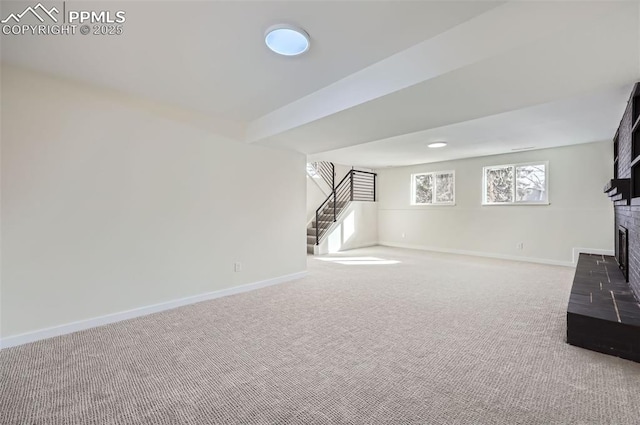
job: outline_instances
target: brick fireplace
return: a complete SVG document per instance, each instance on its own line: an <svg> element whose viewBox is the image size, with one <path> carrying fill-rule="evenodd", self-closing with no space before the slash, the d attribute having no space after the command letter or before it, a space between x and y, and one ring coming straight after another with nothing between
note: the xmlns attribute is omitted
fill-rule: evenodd
<svg viewBox="0 0 640 425"><path fill-rule="evenodd" d="M614 168L611 172L615 178L609 183L605 189L614 202L615 214L615 255L636 298L640 300L640 159L640 83L635 85L618 130L614 138Z"/></svg>
<svg viewBox="0 0 640 425"><path fill-rule="evenodd" d="M640 362L640 271L640 83L636 83L617 132L613 141L614 162L612 172L613 178L604 186L604 191L613 202L615 211L615 226L613 230L615 238L615 257L601 255L581 254L577 265L567 310L567 342L573 345L635 361Z"/></svg>

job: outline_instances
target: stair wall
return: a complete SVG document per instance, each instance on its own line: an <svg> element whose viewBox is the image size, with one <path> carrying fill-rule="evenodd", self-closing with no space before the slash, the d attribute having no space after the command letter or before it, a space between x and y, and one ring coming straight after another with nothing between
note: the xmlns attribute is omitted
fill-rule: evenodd
<svg viewBox="0 0 640 425"><path fill-rule="evenodd" d="M377 203L373 202L362 202L354 201L349 204L334 224L329 230L323 241L317 246L313 245L314 241L313 232L308 232L308 244L308 252L318 255L377 245L378 239L378 218Z"/></svg>

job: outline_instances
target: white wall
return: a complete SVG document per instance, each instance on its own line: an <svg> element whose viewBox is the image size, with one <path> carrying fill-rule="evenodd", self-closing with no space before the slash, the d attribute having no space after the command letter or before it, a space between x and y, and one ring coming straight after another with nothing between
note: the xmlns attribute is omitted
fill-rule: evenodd
<svg viewBox="0 0 640 425"><path fill-rule="evenodd" d="M311 221L315 216L315 212L322 202L326 200L328 193L325 194L316 181L317 179L312 178L307 175L307 195L306 212L307 222ZM330 192L329 187L330 186L326 186L328 191ZM321 181L320 184L324 184Z"/></svg>
<svg viewBox="0 0 640 425"><path fill-rule="evenodd" d="M352 168L352 166L341 164L334 163L336 177L335 175L335 183L337 186L340 182L347 174Z"/></svg>
<svg viewBox="0 0 640 425"><path fill-rule="evenodd" d="M378 207L376 203L370 202L352 201L346 208L328 232L327 236L320 244L317 248L317 254L324 254L371 246L378 244Z"/></svg>
<svg viewBox="0 0 640 425"><path fill-rule="evenodd" d="M612 142L602 142L565 147L412 166L378 170L379 204L378 220L380 244L469 253L563 264L571 263L573 247L613 250L613 205L602 190L607 180L612 178ZM481 206L483 166L527 162L531 161L549 161L549 206ZM456 170L456 206L410 206L410 181L412 173L439 170ZM524 250L517 250L518 242L524 242Z"/></svg>
<svg viewBox="0 0 640 425"><path fill-rule="evenodd" d="M305 242L305 157L298 154L230 141L185 121L183 116L172 117L141 108L140 102L109 92L4 66L2 70L2 338L40 329L303 271L306 267ZM232 262L241 260L244 270L234 274Z"/></svg>

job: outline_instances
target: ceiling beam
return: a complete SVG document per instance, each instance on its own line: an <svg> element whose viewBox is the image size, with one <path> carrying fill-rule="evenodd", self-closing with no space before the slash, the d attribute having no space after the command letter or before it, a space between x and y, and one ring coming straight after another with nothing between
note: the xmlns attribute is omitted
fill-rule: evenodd
<svg viewBox="0 0 640 425"><path fill-rule="evenodd" d="M246 141L250 143L260 141L362 104L388 95L515 49L573 26L583 25L600 17L616 7L616 3L602 2L579 3L569 2L516 2L504 4L434 37L368 67L313 93L274 111L250 123L246 132Z"/></svg>

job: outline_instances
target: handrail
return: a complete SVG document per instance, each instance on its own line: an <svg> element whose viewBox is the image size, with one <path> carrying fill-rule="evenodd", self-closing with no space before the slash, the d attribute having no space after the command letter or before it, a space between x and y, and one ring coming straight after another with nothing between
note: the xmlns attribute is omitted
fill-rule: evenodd
<svg viewBox="0 0 640 425"><path fill-rule="evenodd" d="M350 170L343 178L338 184L336 187L336 188L342 185L342 183L350 177L350 176L354 171L355 170Z"/></svg>
<svg viewBox="0 0 640 425"><path fill-rule="evenodd" d="M355 200L360 201L376 201L376 181L377 173L351 169L342 179L337 185L333 186L331 194L321 203L315 213L316 245L318 245L322 237L332 224L321 225L320 217L328 215L326 210L327 204L333 200L333 204L329 213L332 221L325 220L321 223L329 223L336 222L337 218L350 202ZM364 180L356 181L358 173L369 175L360 177ZM340 208L337 202L341 203Z"/></svg>

